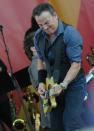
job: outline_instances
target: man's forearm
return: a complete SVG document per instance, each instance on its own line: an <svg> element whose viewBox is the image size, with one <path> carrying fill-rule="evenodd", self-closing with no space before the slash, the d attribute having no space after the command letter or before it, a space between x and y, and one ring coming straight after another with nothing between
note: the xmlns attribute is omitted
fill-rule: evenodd
<svg viewBox="0 0 94 131"><path fill-rule="evenodd" d="M75 80L75 78L77 75L81 67L81 63L79 62L80 63L76 62L73 62L71 65L71 66L68 72L67 73L65 78L63 79L69 84L74 78Z"/></svg>
<svg viewBox="0 0 94 131"><path fill-rule="evenodd" d="M39 70L46 69L45 64L43 61L44 60L38 59L38 64L37 69Z"/></svg>

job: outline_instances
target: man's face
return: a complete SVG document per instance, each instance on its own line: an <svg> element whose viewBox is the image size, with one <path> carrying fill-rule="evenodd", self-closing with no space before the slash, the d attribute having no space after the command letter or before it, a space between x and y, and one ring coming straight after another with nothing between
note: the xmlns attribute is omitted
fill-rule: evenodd
<svg viewBox="0 0 94 131"><path fill-rule="evenodd" d="M43 12L39 15L41 16L35 16L35 18L39 26L43 31L49 35L55 34L57 30L58 26L58 19L56 13L53 14L55 15L51 15L50 12L46 11Z"/></svg>

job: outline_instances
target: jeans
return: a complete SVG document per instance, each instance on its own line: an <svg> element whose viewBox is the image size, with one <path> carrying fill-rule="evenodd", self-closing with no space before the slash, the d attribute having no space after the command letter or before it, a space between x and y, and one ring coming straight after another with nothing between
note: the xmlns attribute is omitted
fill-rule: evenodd
<svg viewBox="0 0 94 131"><path fill-rule="evenodd" d="M65 130L68 131L79 131L79 129L72 128L66 127Z"/></svg>
<svg viewBox="0 0 94 131"><path fill-rule="evenodd" d="M50 131L66 131L65 129L66 127L78 129L84 127L85 125L85 124L81 116L82 113L84 109L83 110L84 98L86 96L87 92L86 86L86 82L85 78L83 78L79 80L74 83L70 84L68 87L68 89L61 93L56 99L57 99L57 103L58 103L57 107L51 111L50 115L51 123L51 128L52 130Z"/></svg>

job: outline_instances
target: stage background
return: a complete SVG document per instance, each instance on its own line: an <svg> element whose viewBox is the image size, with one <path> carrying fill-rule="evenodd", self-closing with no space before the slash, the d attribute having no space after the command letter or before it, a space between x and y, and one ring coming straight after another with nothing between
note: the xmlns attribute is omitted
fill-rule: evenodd
<svg viewBox="0 0 94 131"><path fill-rule="evenodd" d="M60 19L69 24L73 25L81 34L83 38L83 52L82 56L83 62L82 64L85 70L86 75L87 74L91 68L86 60L86 57L88 53L91 53L90 48L91 45L94 49L94 23L93 25L94 17L94 0L48 0L50 1L46 0L0 0L0 24L1 24L4 26L3 31L6 43L8 50L10 60L14 75L15 73L16 75L16 79L18 75L19 77L20 72L25 69L29 67L30 62L24 52L23 45L23 41L25 32L31 25L31 21L32 11L34 7L38 4L42 2L50 2L55 8L58 15ZM2 40L1 31L0 33L0 57L5 63L7 65L8 71L10 74L10 70L7 58L6 52L3 41ZM16 101L19 109L20 110L21 105L19 99L17 98L19 98L16 92L14 92ZM22 76L24 77L23 75L20 77L22 80ZM89 88L90 91L90 85L88 88Z"/></svg>

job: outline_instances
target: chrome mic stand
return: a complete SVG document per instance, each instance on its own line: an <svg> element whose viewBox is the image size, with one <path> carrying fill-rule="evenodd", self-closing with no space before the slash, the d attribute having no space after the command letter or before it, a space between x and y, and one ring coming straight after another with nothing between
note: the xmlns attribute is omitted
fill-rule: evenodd
<svg viewBox="0 0 94 131"><path fill-rule="evenodd" d="M28 115L27 110L23 102L20 90L19 91L18 85L13 74L12 66L11 65L9 56L7 47L4 36L3 31L3 25L0 25L0 30L2 37L3 42L5 47L5 51L7 56L8 62L10 69L11 73L11 77L15 88L16 89L20 99L22 106L24 110L27 122L30 129L30 131L33 131L32 125Z"/></svg>

